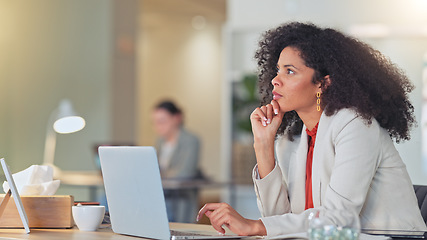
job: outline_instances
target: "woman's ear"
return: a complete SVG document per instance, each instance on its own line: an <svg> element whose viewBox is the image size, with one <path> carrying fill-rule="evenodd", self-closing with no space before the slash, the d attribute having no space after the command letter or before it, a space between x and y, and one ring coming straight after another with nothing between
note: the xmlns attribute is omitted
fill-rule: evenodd
<svg viewBox="0 0 427 240"><path fill-rule="evenodd" d="M322 89L321 90L322 92L327 89L330 85L331 84L331 80L329 75L326 75L322 80L320 86L318 87Z"/></svg>

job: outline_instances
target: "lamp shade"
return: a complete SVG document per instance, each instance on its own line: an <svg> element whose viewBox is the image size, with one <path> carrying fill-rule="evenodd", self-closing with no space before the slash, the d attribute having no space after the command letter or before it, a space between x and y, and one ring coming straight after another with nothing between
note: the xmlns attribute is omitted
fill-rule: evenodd
<svg viewBox="0 0 427 240"><path fill-rule="evenodd" d="M49 118L47 126L47 130L45 142L45 147L43 164L53 167L54 171L54 178L57 179L61 172L59 168L54 165L54 159L56 143L56 133L66 134L67 133L71 133L79 131L85 127L85 120L81 117L76 114L73 109L70 101L64 98L60 103L57 109L52 112Z"/></svg>
<svg viewBox="0 0 427 240"><path fill-rule="evenodd" d="M57 114L56 119L53 125L54 130L58 133L64 134L71 133L79 131L85 127L85 120L81 117L76 115L69 100L62 100L60 103Z"/></svg>
<svg viewBox="0 0 427 240"><path fill-rule="evenodd" d="M58 133L64 134L71 133L79 131L84 128L85 124L85 120L81 117L77 116L68 116L70 117L66 117L56 120L53 126L54 130Z"/></svg>

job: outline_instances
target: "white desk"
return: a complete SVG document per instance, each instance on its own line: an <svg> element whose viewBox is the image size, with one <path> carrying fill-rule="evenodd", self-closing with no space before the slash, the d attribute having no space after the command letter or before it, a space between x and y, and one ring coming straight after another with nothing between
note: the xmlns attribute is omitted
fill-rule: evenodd
<svg viewBox="0 0 427 240"><path fill-rule="evenodd" d="M98 171L62 171L58 179L61 180L61 184L67 185L78 186L103 187L103 181L101 173ZM166 179L162 179L162 184L164 189L169 189L173 190L178 189L190 189L209 188L213 188L224 187L228 185L225 183L220 183L207 180L198 179L192 180L184 180Z"/></svg>
<svg viewBox="0 0 427 240"><path fill-rule="evenodd" d="M112 240L121 240L144 239L143 238L127 236L113 233L111 229L103 228L97 231L93 232L87 232L79 231L76 227L71 229L31 229L31 232L27 235L23 229L0 229L0 239L6 239L10 240L13 239L17 240L22 239L45 240L103 240L107 239ZM198 230L210 232L217 234L215 230L209 225L176 223L170 223L170 228L177 230L184 230L189 229L194 230Z"/></svg>
<svg viewBox="0 0 427 240"><path fill-rule="evenodd" d="M229 184L200 179L188 180L182 180L166 179L162 179L162 183L163 189L168 190L181 190L198 189L219 188L228 186Z"/></svg>
<svg viewBox="0 0 427 240"><path fill-rule="evenodd" d="M61 182L61 185L77 187L87 187L89 190L89 197L90 201L95 201L97 197L97 191L99 188L103 188L103 179L101 175L100 171L62 171L58 178Z"/></svg>
<svg viewBox="0 0 427 240"><path fill-rule="evenodd" d="M100 171L62 171L58 179L61 180L61 184L69 185L84 186L91 186L102 187L103 185L103 180Z"/></svg>
<svg viewBox="0 0 427 240"><path fill-rule="evenodd" d="M95 201L96 197L96 193L99 188L103 188L103 179L100 171L62 171L58 178L61 182L61 185L80 187L86 187L89 189L90 197L90 201ZM163 189L168 190L184 190L199 189L220 188L228 186L230 184L216 182L205 180L182 180L166 179L162 179Z"/></svg>

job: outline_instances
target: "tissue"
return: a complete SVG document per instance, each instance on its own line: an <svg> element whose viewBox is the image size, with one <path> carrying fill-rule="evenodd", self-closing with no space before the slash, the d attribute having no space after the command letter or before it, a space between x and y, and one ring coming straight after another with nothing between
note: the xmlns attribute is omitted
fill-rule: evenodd
<svg viewBox="0 0 427 240"><path fill-rule="evenodd" d="M53 180L53 171L52 167L44 165L33 165L28 168L22 171L16 173L12 175L16 186L20 195L54 195L59 187L60 183L60 180ZM3 184L3 189L5 193L9 190L9 184L5 181Z"/></svg>

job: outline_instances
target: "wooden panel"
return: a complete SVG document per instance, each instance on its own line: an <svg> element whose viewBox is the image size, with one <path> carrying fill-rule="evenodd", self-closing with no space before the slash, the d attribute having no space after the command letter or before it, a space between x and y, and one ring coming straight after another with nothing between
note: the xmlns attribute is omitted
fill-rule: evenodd
<svg viewBox="0 0 427 240"><path fill-rule="evenodd" d="M30 228L69 228L73 227L74 223L72 215L72 207L74 203L74 199L73 196L67 195L60 195L56 196L22 196L21 199L28 218ZM12 196L8 203L4 212L0 219L0 228L14 228L23 227L23 225ZM0 196L0 201L4 199L4 194Z"/></svg>

